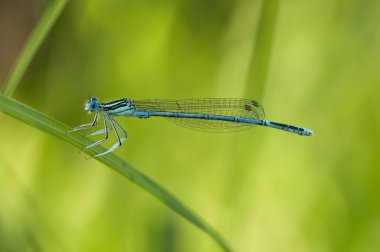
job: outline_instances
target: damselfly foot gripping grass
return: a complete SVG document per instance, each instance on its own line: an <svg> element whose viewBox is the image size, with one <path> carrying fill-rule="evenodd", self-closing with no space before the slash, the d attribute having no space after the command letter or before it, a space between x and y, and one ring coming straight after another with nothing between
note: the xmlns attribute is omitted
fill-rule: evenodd
<svg viewBox="0 0 380 252"><path fill-rule="evenodd" d="M118 116L136 117L140 118L159 117L163 117L177 124L197 130L213 132L229 132L243 130L257 125L269 127L286 131L304 136L313 136L313 131L305 128L279 123L264 120L265 115L264 110L258 102L248 99L219 98L197 99L162 99L134 100L125 98L106 103L100 103L96 97L90 97L85 106L85 110L96 113L92 123L84 124L72 129L72 131L82 130L91 128L95 126L99 123L99 114L103 112L103 120L104 128L89 135L104 134L104 138L87 146L84 150L98 145L107 140L109 131L113 131L118 141L106 151L95 155L94 157L104 155L111 152L122 145L127 137L127 133L115 119Z"/></svg>

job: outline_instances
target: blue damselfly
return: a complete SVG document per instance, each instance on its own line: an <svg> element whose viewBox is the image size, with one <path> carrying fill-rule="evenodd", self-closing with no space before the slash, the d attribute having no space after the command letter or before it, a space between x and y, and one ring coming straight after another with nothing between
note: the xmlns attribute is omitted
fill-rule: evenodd
<svg viewBox="0 0 380 252"><path fill-rule="evenodd" d="M99 123L100 113L103 113L103 120L104 128L89 135L104 134L104 138L84 148L84 150L100 144L108 139L108 132L113 131L118 141L106 151L95 155L94 157L104 155L111 152L122 145L127 137L127 133L115 119L118 116L136 117L140 118L159 117L163 117L179 125L202 131L217 132L228 132L244 130L257 125L269 127L278 129L304 136L313 136L313 131L305 128L279 123L264 120L265 115L263 107L256 101L248 99L218 98L192 99L162 99L134 100L125 98L106 103L100 103L96 97L90 97L85 106L85 110L96 113L93 122L76 127L72 131L82 130L91 128Z"/></svg>

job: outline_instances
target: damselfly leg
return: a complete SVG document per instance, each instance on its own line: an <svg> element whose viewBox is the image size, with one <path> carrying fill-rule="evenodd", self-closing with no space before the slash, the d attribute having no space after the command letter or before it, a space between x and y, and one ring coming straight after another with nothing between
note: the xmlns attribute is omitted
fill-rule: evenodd
<svg viewBox="0 0 380 252"><path fill-rule="evenodd" d="M111 120L112 118L112 120L121 131L123 132L124 136L123 138L127 138L128 136L127 132L123 129L121 125L112 117Z"/></svg>
<svg viewBox="0 0 380 252"><path fill-rule="evenodd" d="M102 134L104 133L104 138L89 145L84 148L81 152L83 152L87 149L93 148L94 147L102 143L107 140L109 136L108 132L112 130L114 132L117 139L117 142L113 145L106 151L95 155L93 157L101 156L109 153L120 147L123 142L124 142L128 135L127 133L117 121L111 116L105 113L103 115L103 122L104 128L100 130L94 132L88 135L90 136ZM99 122L99 111L95 116L93 122L91 123L80 125L77 127L73 128L70 132L78 131L92 128L98 124ZM119 129L123 134L123 136L121 139L118 132Z"/></svg>
<svg viewBox="0 0 380 252"><path fill-rule="evenodd" d="M99 122L99 112L97 112L92 123L84 124L78 126L69 131L70 132L71 132L87 129L92 128L98 124Z"/></svg>
<svg viewBox="0 0 380 252"><path fill-rule="evenodd" d="M102 139L85 147L82 151L82 152L86 150L87 149L91 148L100 144L108 139L108 133L109 129L108 129L106 116L103 116L104 128L101 133L105 132L104 133L105 135L104 139Z"/></svg>
<svg viewBox="0 0 380 252"><path fill-rule="evenodd" d="M116 120L114 120L114 118L110 116L107 116L107 119L111 127L114 132L117 139L117 142L113 145L106 151L95 155L92 157L96 157L104 155L109 153L120 147L127 137L128 135L126 132ZM117 127L117 128L123 132L124 135L121 139L118 132L114 124L115 123ZM105 116L106 118L106 115Z"/></svg>

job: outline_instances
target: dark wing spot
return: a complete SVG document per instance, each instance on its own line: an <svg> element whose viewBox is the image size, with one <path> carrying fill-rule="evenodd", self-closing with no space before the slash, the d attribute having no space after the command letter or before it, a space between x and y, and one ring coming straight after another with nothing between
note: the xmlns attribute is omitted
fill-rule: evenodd
<svg viewBox="0 0 380 252"><path fill-rule="evenodd" d="M250 111L252 111L252 107L248 104L247 104L245 105L244 106L245 110Z"/></svg>
<svg viewBox="0 0 380 252"><path fill-rule="evenodd" d="M258 107L260 106L258 102L253 100L251 101L253 106Z"/></svg>

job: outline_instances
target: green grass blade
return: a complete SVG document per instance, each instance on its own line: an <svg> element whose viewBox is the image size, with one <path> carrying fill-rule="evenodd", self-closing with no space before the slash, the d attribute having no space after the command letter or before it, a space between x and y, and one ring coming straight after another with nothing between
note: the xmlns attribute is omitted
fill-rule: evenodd
<svg viewBox="0 0 380 252"><path fill-rule="evenodd" d="M269 0L262 2L260 17L258 25L256 37L253 48L252 53L249 76L248 75L245 94L250 95L256 97L261 97L262 95L263 89L266 83L270 65L270 60L273 47L274 37L277 18L278 14L279 4L279 0Z"/></svg>
<svg viewBox="0 0 380 252"><path fill-rule="evenodd" d="M9 76L3 93L8 96L11 96L17 87L20 81L34 56L59 16L63 10L68 0L53 0L55 1L50 1L40 19L34 28L24 47L21 52L15 65Z"/></svg>
<svg viewBox="0 0 380 252"><path fill-rule="evenodd" d="M115 155L111 153L104 156L98 157L96 159L111 168L115 170L135 183L153 195L173 210L208 234L227 251L231 251L230 247L224 239L219 233L166 190L157 183L152 180ZM86 146L92 142L87 138L78 133L67 133L71 128L56 120L30 107L4 95L0 95L0 110L13 117L21 121L45 132L53 135L76 147L81 150ZM90 155L106 150L102 147L92 149L85 152Z"/></svg>

